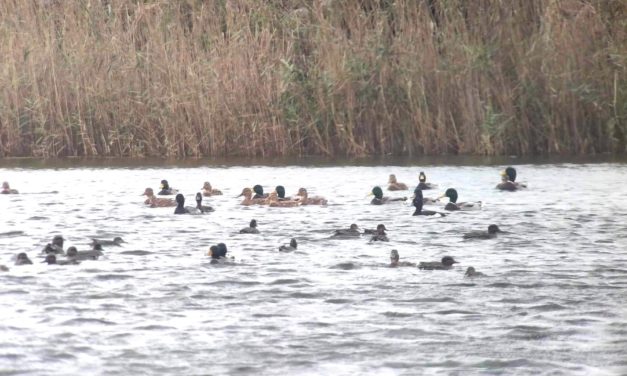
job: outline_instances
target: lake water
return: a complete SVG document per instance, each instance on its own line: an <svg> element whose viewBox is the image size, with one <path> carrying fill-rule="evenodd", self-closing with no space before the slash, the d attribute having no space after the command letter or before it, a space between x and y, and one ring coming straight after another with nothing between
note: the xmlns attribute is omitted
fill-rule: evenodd
<svg viewBox="0 0 627 376"><path fill-rule="evenodd" d="M12 235L0 235L0 262L11 269L0 273L0 375L137 374L230 375L353 375L492 374L627 375L627 163L567 164L517 164L518 180L528 183L529 189L513 193L494 190L504 165L298 166L138 166L122 167L50 165L0 167L0 181L8 180L20 195L0 195L1 233L23 231ZM410 202L371 207L367 194L374 185L385 185L388 175L394 172L400 181L414 187L421 169L440 189L423 193L435 197L449 187L457 187L460 201L483 201L482 211L453 213L443 218L413 217ZM225 194L204 200L217 210L205 216L174 216L172 208L147 208L140 195L147 186L157 189L162 178L184 193L189 205L206 179ZM242 207L236 197L244 187L261 183L268 192L280 183L293 195L301 186L328 199L330 205L290 208ZM127 241L122 247L105 247L105 258L72 266L42 265L41 250L57 233L66 237L65 245L89 250L90 238L121 236ZM369 244L369 236L347 240L329 239L334 229L346 228L353 222L366 229L384 222L391 242ZM398 249L402 261L433 261L450 254L460 262L450 271L424 271L412 267L388 268L391 249ZM489 241L463 241L464 231L485 229L492 222L509 232ZM206 254L210 244L225 242L236 262L225 265L210 264ZM280 253L277 248L294 237L300 242L296 253ZM255 217L262 234L246 235L237 233ZM36 265L13 266L15 254L26 251ZM463 278L468 265L488 275L484 278ZM395 196L411 196L411 192L385 193Z"/></svg>

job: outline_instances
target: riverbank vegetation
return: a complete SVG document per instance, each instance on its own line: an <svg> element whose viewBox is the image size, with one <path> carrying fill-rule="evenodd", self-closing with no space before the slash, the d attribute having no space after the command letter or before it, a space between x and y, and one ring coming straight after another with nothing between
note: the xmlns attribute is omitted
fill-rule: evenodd
<svg viewBox="0 0 627 376"><path fill-rule="evenodd" d="M280 156L322 155L327 156L472 154L485 155L582 154L625 151L627 123L627 6L624 0L283 0L271 1L249 0L6 0L0 6L0 157L113 156L143 157Z"/></svg>

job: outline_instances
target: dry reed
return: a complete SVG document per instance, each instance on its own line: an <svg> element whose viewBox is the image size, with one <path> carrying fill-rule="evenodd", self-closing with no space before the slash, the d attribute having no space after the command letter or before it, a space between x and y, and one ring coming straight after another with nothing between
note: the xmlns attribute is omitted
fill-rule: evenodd
<svg viewBox="0 0 627 376"><path fill-rule="evenodd" d="M165 157L346 155L501 154L577 154L625 151L627 112L627 4L621 0L294 0L269 1L253 0L4 0L0 4L0 157L19 156L161 156Z"/></svg>

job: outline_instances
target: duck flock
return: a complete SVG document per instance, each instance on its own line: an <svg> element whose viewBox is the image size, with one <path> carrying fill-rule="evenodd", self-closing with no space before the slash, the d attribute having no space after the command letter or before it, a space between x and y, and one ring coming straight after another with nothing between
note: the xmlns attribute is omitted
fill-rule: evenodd
<svg viewBox="0 0 627 376"><path fill-rule="evenodd" d="M415 208L413 216L447 216L457 211L480 210L482 205L481 201L475 202L458 201L458 192L453 188L446 189L443 194L437 197L425 197L423 191L436 190L439 185L428 182L425 172L420 172L418 184L413 191L412 204ZM143 194L146 198L144 204L148 207L174 207L174 215L206 215L215 211L213 207L203 204L203 198L223 195L221 191L212 187L208 181L204 183L200 192L195 195L196 206L185 206L185 196L170 186L167 180L162 180L159 192L155 194L153 188L146 188ZM95 260L104 255L102 247L121 246L125 241L120 237L109 239L92 239L90 250L78 251L76 247L64 248L64 239L62 235L55 235L50 243L46 244L41 252L41 256L46 264L67 265L76 264L86 260ZM307 205L327 205L328 200L320 196L309 196L306 188L300 188L294 197L286 196L285 188L279 184L272 193L264 193L262 185L256 185L252 188L244 188L238 198L243 197L240 205L248 206L255 205L266 205L272 207L293 207ZM424 270L451 270L457 262L452 256L444 256L441 260L415 263L400 260L399 250L393 249L390 253L390 267L417 267ZM335 230L330 237L337 239L347 239L360 237L364 235L370 236L370 242L388 242L385 224L378 224L376 229L360 229L357 224L351 224L349 228ZM497 190L514 191L527 188L525 183L516 182L517 172L513 167L507 167L501 174L501 182L495 186ZM225 243L219 243L209 247L207 254L212 263L232 263L234 258L227 256L228 251ZM408 197L390 197L384 196L382 187L376 186L371 189L371 205L383 205L400 201L407 201ZM491 239L504 232L495 224L489 224L486 231L480 230L463 234L463 239ZM397 180L396 175L389 175L387 191L404 191L409 189L407 185ZM256 219L252 219L247 227L242 228L238 233L245 234L260 234ZM15 266L34 264L26 252L15 255ZM297 250L298 243L293 237L289 243L279 247L279 252L291 252ZM20 194L17 190L11 188L8 182L3 182L0 194ZM485 275L476 271L474 267L468 265L465 277L480 277ZM425 205L435 205L445 199L449 199L444 206L439 206L442 211L423 209ZM8 266L0 265L0 271L9 271Z"/></svg>

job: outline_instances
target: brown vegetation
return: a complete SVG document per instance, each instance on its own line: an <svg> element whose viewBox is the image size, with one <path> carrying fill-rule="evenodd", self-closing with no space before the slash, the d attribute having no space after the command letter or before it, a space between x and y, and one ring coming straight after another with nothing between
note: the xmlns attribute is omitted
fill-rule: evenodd
<svg viewBox="0 0 627 376"><path fill-rule="evenodd" d="M0 156L159 156L163 157L325 155L519 154L624 152L627 127L627 6L624 0L206 0L3 0L0 9Z"/></svg>

